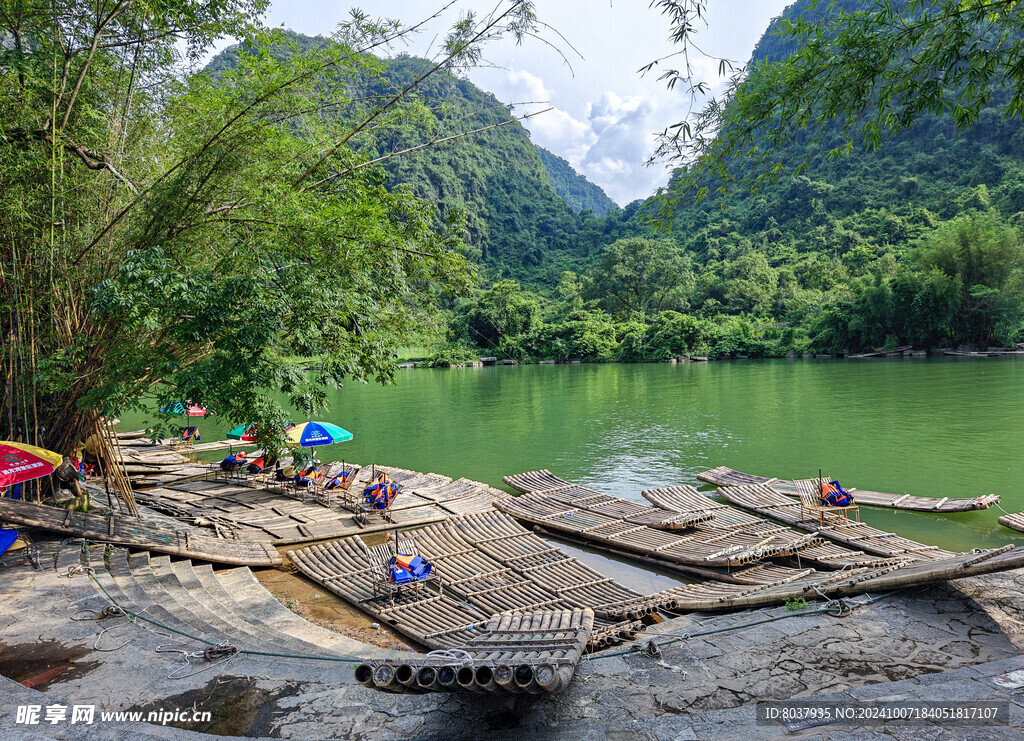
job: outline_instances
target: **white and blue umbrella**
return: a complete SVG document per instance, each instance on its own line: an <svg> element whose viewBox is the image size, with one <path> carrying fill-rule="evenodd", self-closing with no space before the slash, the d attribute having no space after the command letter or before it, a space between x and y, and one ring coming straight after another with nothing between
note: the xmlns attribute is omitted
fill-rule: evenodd
<svg viewBox="0 0 1024 741"><path fill-rule="evenodd" d="M337 425L325 422L305 422L290 428L286 431L286 437L289 442L305 447L312 447L348 441L353 440L353 434Z"/></svg>

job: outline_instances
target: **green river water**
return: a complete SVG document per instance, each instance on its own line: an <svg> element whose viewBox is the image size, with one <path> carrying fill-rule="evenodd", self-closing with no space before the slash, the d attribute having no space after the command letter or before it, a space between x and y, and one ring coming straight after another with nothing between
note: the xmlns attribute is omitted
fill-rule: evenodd
<svg viewBox="0 0 1024 741"><path fill-rule="evenodd" d="M354 441L318 449L320 460L344 459L470 478L502 487L501 476L541 468L607 493L642 502L641 489L687 483L712 492L695 478L698 472L721 464L748 473L785 478L815 477L819 468L851 487L878 491L955 498L999 492L1004 510L1024 511L1024 357L994 359L778 360L675 364L502 366L470 369L400 371L395 387L350 384L335 392L329 419L354 432ZM864 507L862 520L923 542L957 550L1024 541L1024 535L998 526L999 509L951 515L932 515ZM200 421L204 440L218 440L235 422L211 418ZM146 420L135 415L123 419L123 428L144 427Z"/></svg>

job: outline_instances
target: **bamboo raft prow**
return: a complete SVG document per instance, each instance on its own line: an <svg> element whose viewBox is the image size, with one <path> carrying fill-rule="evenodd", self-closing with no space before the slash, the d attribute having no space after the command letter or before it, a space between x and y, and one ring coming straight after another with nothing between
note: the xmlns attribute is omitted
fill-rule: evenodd
<svg viewBox="0 0 1024 741"><path fill-rule="evenodd" d="M962 498L913 496L908 494L899 495L858 489L847 487L858 505L871 506L920 512L951 513L987 509L999 503L1001 499L999 495L992 494L975 497ZM799 497L801 493L809 490L814 492L819 479L780 480L744 473L722 466L696 474L699 480L719 486L768 485L784 495Z"/></svg>
<svg viewBox="0 0 1024 741"><path fill-rule="evenodd" d="M524 613L513 612L493 615L488 622L483 635L465 644L458 652L439 652L422 658L374 660L357 665L355 679L366 687L388 692L448 692L557 694L565 690L570 683L594 626L594 613L588 609Z"/></svg>
<svg viewBox="0 0 1024 741"><path fill-rule="evenodd" d="M1024 512L1020 512L1016 513L1008 513L999 517L997 521L1000 525L1017 531L1024 532Z"/></svg>

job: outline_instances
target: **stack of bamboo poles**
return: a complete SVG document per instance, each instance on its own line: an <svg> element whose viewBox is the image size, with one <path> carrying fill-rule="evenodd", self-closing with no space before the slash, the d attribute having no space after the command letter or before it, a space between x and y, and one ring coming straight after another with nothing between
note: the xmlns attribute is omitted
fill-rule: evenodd
<svg viewBox="0 0 1024 741"><path fill-rule="evenodd" d="M111 490L110 484L112 480L119 510L135 517L140 516L132 488L122 467L123 455L118 437L112 420L98 415L94 415L94 437L99 447L98 456L108 495Z"/></svg>
<svg viewBox="0 0 1024 741"><path fill-rule="evenodd" d="M461 651L435 652L422 659L370 661L356 666L355 679L365 686L383 691L402 693L439 692L558 694L568 686L593 628L595 614L589 609L503 613L492 616L486 626L484 635L466 644Z"/></svg>

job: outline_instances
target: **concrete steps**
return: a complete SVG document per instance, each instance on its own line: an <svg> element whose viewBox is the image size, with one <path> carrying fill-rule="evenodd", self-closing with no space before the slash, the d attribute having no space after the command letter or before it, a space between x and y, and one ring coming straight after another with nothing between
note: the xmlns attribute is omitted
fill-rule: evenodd
<svg viewBox="0 0 1024 741"><path fill-rule="evenodd" d="M290 677L300 665L307 666L292 678L337 669L350 670L350 663L312 660L317 657L362 659L387 656L390 652L340 635L304 620L290 611L263 587L248 568L242 567L216 571L208 564L195 564L186 559L173 560L168 556L153 557L147 552L131 553L122 548L95 546L83 553L74 548L62 548L58 555L58 570L74 565L91 567L96 585L86 577L75 577L76 594L70 596L77 606L98 612L112 600L124 608L160 624L146 623L146 627L159 631L162 625L181 635L174 635L175 642L188 641L190 636L198 638L192 650L202 650L209 644L229 644L246 653L238 660L259 661L263 666L283 663L274 674Z"/></svg>
<svg viewBox="0 0 1024 741"><path fill-rule="evenodd" d="M260 624L280 634L286 635L312 645L319 650L350 656L384 655L388 652L339 634L303 619L284 606L261 585L251 570L245 567L232 568L214 572L211 566L198 566L192 564L196 574L223 603L225 597L231 601L227 604L235 611L250 616Z"/></svg>

